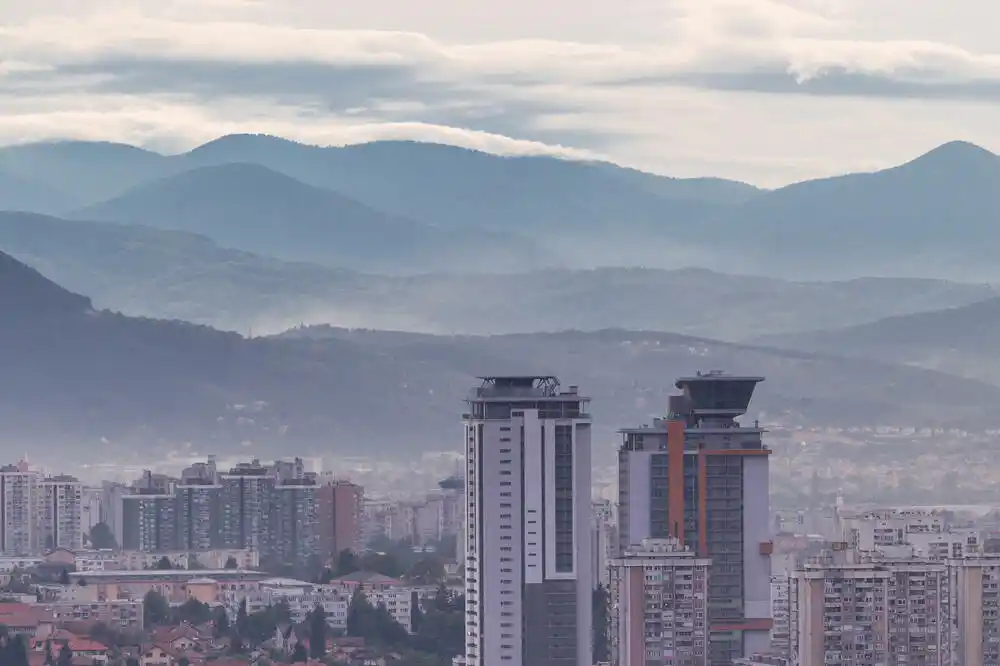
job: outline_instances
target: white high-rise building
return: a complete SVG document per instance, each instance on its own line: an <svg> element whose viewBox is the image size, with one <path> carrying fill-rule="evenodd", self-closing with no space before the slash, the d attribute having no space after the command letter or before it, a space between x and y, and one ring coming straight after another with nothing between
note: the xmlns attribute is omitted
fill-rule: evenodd
<svg viewBox="0 0 1000 666"><path fill-rule="evenodd" d="M662 539L646 539L639 545L627 548L623 555L610 561L611 632L611 663L615 666L707 666L709 662L709 623L708 582L711 559L699 557L674 538Z"/></svg>
<svg viewBox="0 0 1000 666"><path fill-rule="evenodd" d="M38 474L25 468L11 465L0 468L0 554L7 556L27 556L35 553L37 544L35 533L35 499L37 491Z"/></svg>
<svg viewBox="0 0 1000 666"><path fill-rule="evenodd" d="M573 386L561 391L556 377L534 376L482 377L482 385L468 397L469 412L465 415L466 461L466 585L467 641L466 662L467 666L591 666L592 660L591 481L591 423L587 408L589 401Z"/></svg>
<svg viewBox="0 0 1000 666"><path fill-rule="evenodd" d="M82 513L82 496L83 488L81 482L74 477L66 475L43 478L39 483L39 490L37 494L38 546L42 552L60 548L75 550L81 550L83 546Z"/></svg>

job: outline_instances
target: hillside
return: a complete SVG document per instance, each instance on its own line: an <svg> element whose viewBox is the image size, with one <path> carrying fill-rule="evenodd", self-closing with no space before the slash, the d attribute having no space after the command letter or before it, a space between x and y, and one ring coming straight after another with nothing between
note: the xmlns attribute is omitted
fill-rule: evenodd
<svg viewBox="0 0 1000 666"><path fill-rule="evenodd" d="M76 205L75 199L45 184L0 169L0 210L31 211L48 213L64 211Z"/></svg>
<svg viewBox="0 0 1000 666"><path fill-rule="evenodd" d="M300 330L279 339L250 339L184 323L131 318L90 309L88 300L61 289L7 255L1 257L0 304L5 306L4 326L0 327L0 364L6 375L0 386L0 442L10 456L28 449L67 460L87 460L90 445L103 440L102 450L125 463L167 453L189 441L191 451L265 456L294 448L305 453L331 453L413 457L419 451L453 448L457 439L456 421L474 374L511 371L555 372L593 395L599 441L612 445L615 429L662 413L674 376L714 367L769 376L754 408L786 423L879 423L992 425L1000 388L920 370L735 345L676 335L614 331L463 338L368 332Z"/></svg>
<svg viewBox="0 0 1000 666"><path fill-rule="evenodd" d="M65 220L29 214L0 212L0 246L65 286L93 298L96 306L134 315L183 320L257 334L276 333L301 323L428 332L472 334L601 329L618 326L641 330L660 330L729 340L873 321L887 315L933 310L982 300L998 294L991 286L908 279L868 279L843 282L793 282L691 269L672 271L649 269L545 270L516 275L434 274L398 278L327 268L313 264L288 262L221 247L204 236L134 225Z"/></svg>
<svg viewBox="0 0 1000 666"><path fill-rule="evenodd" d="M996 277L994 257L1000 246L1000 235L994 222L1000 217L1000 158L984 149L966 142L953 142L937 148L905 164L878 172L853 174L790 185L745 202L718 223L729 243L738 244L762 263L780 256L778 268L788 274L839 275L856 271L857 266L871 266L869 274L958 275L968 278L986 274Z"/></svg>
<svg viewBox="0 0 1000 666"><path fill-rule="evenodd" d="M862 325L784 335L762 337L760 342L791 349L876 359L936 369L1000 385L1000 298L994 298L959 307L885 318Z"/></svg>
<svg viewBox="0 0 1000 666"><path fill-rule="evenodd" d="M118 198L78 210L72 217L143 225L202 234L225 246L293 261L309 261L326 265L395 273L427 270L444 265L456 270L475 268L498 271L524 270L555 262L531 243L509 234L485 232L473 228L446 230L382 212L337 193L308 185L257 164L238 163L199 168L134 188Z"/></svg>

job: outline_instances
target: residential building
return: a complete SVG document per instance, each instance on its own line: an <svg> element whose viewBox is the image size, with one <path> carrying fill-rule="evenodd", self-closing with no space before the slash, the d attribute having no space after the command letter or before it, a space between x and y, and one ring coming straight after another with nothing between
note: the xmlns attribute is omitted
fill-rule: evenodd
<svg viewBox="0 0 1000 666"><path fill-rule="evenodd" d="M161 494L158 489L141 489L139 494L123 496L123 531L121 547L126 550L155 553L177 550L178 523L177 518L177 503L173 494Z"/></svg>
<svg viewBox="0 0 1000 666"><path fill-rule="evenodd" d="M275 496L272 509L274 544L270 555L273 563L293 566L304 565L313 557L319 555L319 525L317 499L317 487L314 479L301 477L282 480L275 488Z"/></svg>
<svg viewBox="0 0 1000 666"><path fill-rule="evenodd" d="M790 588L791 660L798 664L850 663L854 666L876 666L905 663L909 666L947 666L951 665L951 599L948 567L944 562L915 557L911 546L890 546L873 553L859 553L841 544L839 548L811 559L794 573Z"/></svg>
<svg viewBox="0 0 1000 666"><path fill-rule="evenodd" d="M38 522L37 536L39 549L44 551L60 548L76 551L83 548L82 513L82 484L75 477L66 475L45 478L39 481L36 497L36 515Z"/></svg>
<svg viewBox="0 0 1000 666"><path fill-rule="evenodd" d="M263 555L271 544L271 536L269 532L271 524L270 512L275 479L259 461L255 460L250 463L240 463L228 472L219 476L221 488L221 545L228 549L258 549Z"/></svg>
<svg viewBox="0 0 1000 666"><path fill-rule="evenodd" d="M70 600L45 602L37 605L52 616L55 623L62 624L73 622L99 622L117 630L143 630L143 603L141 599L105 599L90 601L78 601Z"/></svg>
<svg viewBox="0 0 1000 666"><path fill-rule="evenodd" d="M942 512L919 509L898 509L894 508L858 510L842 506L837 510L837 521L839 528L839 539L847 543L849 549L863 551L873 551L886 546L911 545L918 554L937 561L979 553L983 540L977 528L950 526Z"/></svg>
<svg viewBox="0 0 1000 666"><path fill-rule="evenodd" d="M123 497L131 493L131 489L123 484L105 481L102 485L101 492L101 519L111 530L119 545L123 537L123 520L122 511Z"/></svg>
<svg viewBox="0 0 1000 666"><path fill-rule="evenodd" d="M465 415L466 487L466 565L467 663L471 666L591 666L592 589L591 526L591 421L587 409L590 399L580 395L575 385L561 391L558 379L551 376L492 376L481 378L482 384L467 399L469 411Z"/></svg>
<svg viewBox="0 0 1000 666"><path fill-rule="evenodd" d="M179 550L196 552L211 550L221 545L220 533L222 510L222 487L209 478L193 477L185 477L175 488L177 531L176 545Z"/></svg>
<svg viewBox="0 0 1000 666"><path fill-rule="evenodd" d="M628 547L621 556L610 561L610 579L611 613L610 620L611 664L618 666L707 666L709 653L708 593L710 560L698 556L674 538L662 539L644 539L641 545Z"/></svg>
<svg viewBox="0 0 1000 666"><path fill-rule="evenodd" d="M349 550L359 553L363 550L361 522L361 517L364 500L364 492L361 486L342 480L333 480L322 483L318 488L319 551L323 557L333 557L342 551Z"/></svg>
<svg viewBox="0 0 1000 666"><path fill-rule="evenodd" d="M711 638L710 663L714 666L728 666L738 657L768 650L772 625L769 576L770 526L768 449L762 442L763 431L756 422L745 426L736 420L746 412L760 377L736 377L714 371L678 379L675 384L682 394L671 397L668 417L640 427L621 430L622 442L619 452L618 548L620 552L649 538L675 538L712 562L709 593Z"/></svg>
<svg viewBox="0 0 1000 666"><path fill-rule="evenodd" d="M950 578L952 592L953 618L956 628L952 663L956 666L993 666L1000 663L1000 588L1000 554L967 556L963 558L949 560Z"/></svg>
<svg viewBox="0 0 1000 666"><path fill-rule="evenodd" d="M31 555L37 553L36 520L36 503L38 474L11 464L0 468L0 554L14 557Z"/></svg>

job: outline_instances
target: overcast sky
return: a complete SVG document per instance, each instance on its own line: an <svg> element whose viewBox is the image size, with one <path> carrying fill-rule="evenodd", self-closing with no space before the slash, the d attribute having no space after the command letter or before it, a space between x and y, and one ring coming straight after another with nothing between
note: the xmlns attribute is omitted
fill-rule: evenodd
<svg viewBox="0 0 1000 666"><path fill-rule="evenodd" d="M1000 46L996 42L1000 3L993 0L415 0L0 0L0 144L64 137L123 141L164 150L183 150L228 132L264 132L322 145L391 138L441 141L503 153L548 153L598 157L674 176L717 175L770 186L850 170L879 168L904 161L948 140L965 139L1000 152Z"/></svg>

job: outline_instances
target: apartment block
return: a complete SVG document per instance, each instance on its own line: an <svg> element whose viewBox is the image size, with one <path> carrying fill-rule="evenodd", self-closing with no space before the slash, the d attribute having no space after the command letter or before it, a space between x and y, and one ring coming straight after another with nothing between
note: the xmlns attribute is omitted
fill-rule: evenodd
<svg viewBox="0 0 1000 666"><path fill-rule="evenodd" d="M69 474L43 478L38 483L38 491L36 495L36 511L38 548L43 551L64 548L70 550L78 550L83 548L82 514L82 495L83 487L79 480Z"/></svg>
<svg viewBox="0 0 1000 666"><path fill-rule="evenodd" d="M883 666L887 664L905 664L909 666L950 666L952 662L952 602L948 566L943 562L914 557L912 547L888 547L876 553L860 553L843 547L811 559L795 572L790 590L790 622L793 629L790 656L796 664L851 664L855 666Z"/></svg>
<svg viewBox="0 0 1000 666"><path fill-rule="evenodd" d="M306 564L311 556L319 554L319 526L317 492L317 487L314 480L300 477L283 480L275 487L272 512L274 544L269 555L273 563L293 566Z"/></svg>
<svg viewBox="0 0 1000 666"><path fill-rule="evenodd" d="M35 517L38 475L34 472L11 465L0 468L0 554L14 557L31 555L37 552L36 523Z"/></svg>
<svg viewBox="0 0 1000 666"><path fill-rule="evenodd" d="M157 489L142 489L139 494L122 496L123 531L121 547L126 550L154 553L167 552L178 550L177 538L178 534L177 505L174 494L163 494Z"/></svg>
<svg viewBox="0 0 1000 666"><path fill-rule="evenodd" d="M360 486L345 480L332 480L321 483L318 489L319 551L323 557L332 557L347 549L357 553L363 551L362 536L362 513L364 501L364 489Z"/></svg>
<svg viewBox="0 0 1000 666"><path fill-rule="evenodd" d="M953 666L1000 666L1000 555L976 555L948 561L952 591L953 615L956 628Z"/></svg>
<svg viewBox="0 0 1000 666"><path fill-rule="evenodd" d="M641 545L628 547L621 556L609 561L611 602L610 633L613 666L707 666L709 662L709 615L708 599L710 559L700 557L673 538L663 539L644 539Z"/></svg>
<svg viewBox="0 0 1000 666"><path fill-rule="evenodd" d="M675 385L682 393L671 397L668 417L640 427L621 430L622 444L619 450L618 547L620 552L647 539L674 538L712 562L709 593L711 640L710 663L714 666L729 666L736 658L768 650L772 625L770 585L770 524L768 448L762 442L763 431L756 422L744 426L736 420L747 411L759 377L736 377L714 371L678 379Z"/></svg>
<svg viewBox="0 0 1000 666"><path fill-rule="evenodd" d="M858 510L843 506L838 508L837 521L840 539L852 549L862 551L873 551L884 547L902 545L912 546L916 554L934 560L943 560L978 553L981 548L983 539L977 528L951 526L941 512L921 509L899 509L891 508Z"/></svg>
<svg viewBox="0 0 1000 666"><path fill-rule="evenodd" d="M210 478L188 477L175 487L177 534L176 545L179 550L196 551L209 551L221 544L220 530L222 511L222 487Z"/></svg>
<svg viewBox="0 0 1000 666"><path fill-rule="evenodd" d="M266 557L272 543L270 532L271 520L271 503L276 480L274 476L269 474L268 469L255 460L250 463L241 463L226 473L218 475L221 488L221 515L220 528L221 545L228 549L257 549Z"/></svg>

